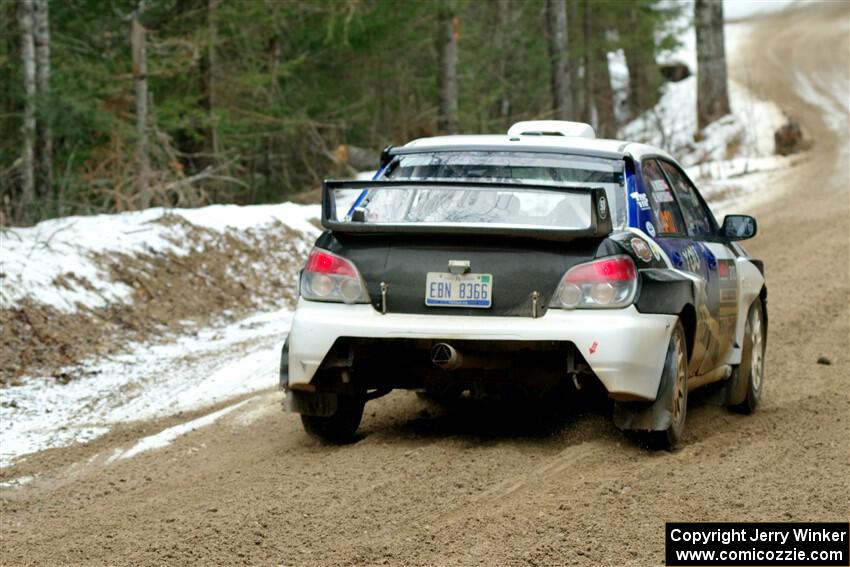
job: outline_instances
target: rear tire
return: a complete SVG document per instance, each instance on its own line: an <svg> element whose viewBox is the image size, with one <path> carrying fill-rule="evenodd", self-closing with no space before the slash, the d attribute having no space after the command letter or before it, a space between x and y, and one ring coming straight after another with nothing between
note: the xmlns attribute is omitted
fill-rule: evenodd
<svg viewBox="0 0 850 567"><path fill-rule="evenodd" d="M687 411L688 385L688 376L687 345L683 325L678 320L670 340L662 374L658 397L655 403L661 405L661 409L669 412L670 418L668 428L661 430L642 432L641 437L645 443L652 448L669 450L675 448L681 440L684 430Z"/></svg>
<svg viewBox="0 0 850 567"><path fill-rule="evenodd" d="M339 394L337 404L337 411L331 416L324 417L301 414L301 418L304 429L310 435L324 442L335 444L344 444L352 442L356 431L362 419L366 399L360 396L345 395Z"/></svg>
<svg viewBox="0 0 850 567"><path fill-rule="evenodd" d="M766 344L765 335L764 314L761 299L757 298L752 304L749 310L744 332L741 363L733 371L730 381L730 387L734 392L736 387L743 387L740 380L746 380L746 393L742 402L728 405L730 410L744 414L751 414L757 407L761 397L763 386L765 351Z"/></svg>

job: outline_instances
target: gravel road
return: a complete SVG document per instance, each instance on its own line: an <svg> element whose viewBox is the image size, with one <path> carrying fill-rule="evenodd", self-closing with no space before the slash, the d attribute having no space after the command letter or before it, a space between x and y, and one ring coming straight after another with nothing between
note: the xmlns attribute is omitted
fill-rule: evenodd
<svg viewBox="0 0 850 567"><path fill-rule="evenodd" d="M663 565L665 520L848 520L850 505L850 345L848 341L850 182L848 166L848 28L850 3L837 2L804 7L760 19L731 69L732 75L800 120L816 149L796 167L783 170L771 191L782 195L757 209L761 234L748 248L767 263L770 326L764 404L750 417L728 413L699 395L692 395L684 448L673 453L645 451L626 440L594 409L576 408L566 416L513 412L472 405L442 411L407 393L396 393L368 405L360 442L337 448L319 445L303 435L298 417L280 413L278 391L252 397L211 425L189 433L165 447L125 459L109 459L141 438L193 417L188 415L123 427L87 445L34 454L3 473L5 479L39 472L33 483L0 491L0 564L161 564L165 563L307 565ZM820 355L829 356L832 365L816 364Z"/></svg>

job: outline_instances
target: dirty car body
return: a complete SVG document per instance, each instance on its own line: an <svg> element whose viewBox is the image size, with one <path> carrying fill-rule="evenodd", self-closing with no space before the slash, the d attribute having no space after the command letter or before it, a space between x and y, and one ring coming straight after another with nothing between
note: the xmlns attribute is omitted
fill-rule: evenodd
<svg viewBox="0 0 850 567"><path fill-rule="evenodd" d="M281 376L285 409L302 414L306 430L330 441L346 441L354 434L366 401L394 389L412 389L440 396L474 395L519 396L539 399L575 392L588 383L615 401L614 423L672 447L680 440L689 389L722 381L724 402L752 412L760 396L766 328L766 290L761 261L750 258L738 241L755 235L755 219L733 214L720 226L690 180L669 153L646 145L594 138L591 127L579 123L543 121L514 124L507 136L454 136L424 139L386 150L374 181L324 183L322 232L301 276L301 294L282 355Z"/></svg>

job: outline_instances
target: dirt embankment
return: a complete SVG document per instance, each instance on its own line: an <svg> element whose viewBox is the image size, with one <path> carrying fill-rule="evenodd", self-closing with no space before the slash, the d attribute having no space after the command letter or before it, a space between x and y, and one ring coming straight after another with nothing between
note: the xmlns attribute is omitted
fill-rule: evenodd
<svg viewBox="0 0 850 567"><path fill-rule="evenodd" d="M73 369L74 364L91 355L105 356L121 350L131 341L166 339L219 319L233 320L259 308L292 307L297 293L297 267L304 262L305 236L281 223L267 225L261 229L217 231L194 225L178 215L165 215L153 223L175 227L175 249L190 250L187 254L151 249L141 253L95 253L93 259L111 281L129 286L133 291L129 301L93 308L78 304L76 313L68 313L47 305L28 300L13 308L0 309L0 360L7 361L0 368L0 386L14 385L23 373L43 374L59 381L67 381L82 376L82 371ZM71 271L56 278L53 283L59 289L73 286L94 289L91 283Z"/></svg>
<svg viewBox="0 0 850 567"><path fill-rule="evenodd" d="M38 477L26 486L0 491L1 563L12 565L76 564L425 565L507 565L643 566L663 563L664 521L847 521L850 508L850 361L848 240L850 183L846 115L825 116L826 105L850 99L848 72L848 3L808 4L795 12L764 17L754 28L748 60L732 71L799 119L817 145L808 158L782 174L771 189L777 197L757 210L760 235L746 247L765 262L769 289L770 326L763 404L752 417L733 414L708 403L704 396L690 395L684 448L672 453L646 451L630 443L596 412L571 411L543 421L539 415L467 404L452 410L438 410L403 392L368 404L359 442L343 447L323 447L304 436L297 417L280 413L278 392L265 392L217 423L186 435L166 448L110 463L104 456L172 423L140 423L86 445L34 455L4 471L5 479L34 473ZM815 105L800 91L802 79L823 102ZM830 356L831 366L816 364L819 355Z"/></svg>

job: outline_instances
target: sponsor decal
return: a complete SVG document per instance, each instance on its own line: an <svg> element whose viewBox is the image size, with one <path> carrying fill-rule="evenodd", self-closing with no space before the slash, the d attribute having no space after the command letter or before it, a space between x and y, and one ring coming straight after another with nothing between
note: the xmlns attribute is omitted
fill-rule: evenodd
<svg viewBox="0 0 850 567"><path fill-rule="evenodd" d="M635 191L630 194L631 198L636 201L638 205L641 210L650 210L650 204L648 198L646 194Z"/></svg>
<svg viewBox="0 0 850 567"><path fill-rule="evenodd" d="M635 237L630 240L630 244L632 249L636 256L645 262L649 262L653 259L653 255L648 244L642 239Z"/></svg>
<svg viewBox="0 0 850 567"><path fill-rule="evenodd" d="M718 263L718 275L723 279L727 279L736 280L736 268L734 260L720 260Z"/></svg>
<svg viewBox="0 0 850 567"><path fill-rule="evenodd" d="M653 255L656 260L661 260L661 250L655 242L651 241L649 242Z"/></svg>
<svg viewBox="0 0 850 567"><path fill-rule="evenodd" d="M656 192L669 192L669 187L664 179L655 179L651 181L652 188Z"/></svg>
<svg viewBox="0 0 850 567"><path fill-rule="evenodd" d="M737 276L735 262L734 260L720 259L717 266L718 274L719 292L718 296L719 304L718 322L720 335L726 337L731 337L734 333L738 309L738 299Z"/></svg>
<svg viewBox="0 0 850 567"><path fill-rule="evenodd" d="M657 203L673 202L674 198L667 183L663 180L652 180L651 183L653 190L653 196Z"/></svg>
<svg viewBox="0 0 850 567"><path fill-rule="evenodd" d="M596 341L594 341L589 348L589 354L593 355L596 351L598 346L598 342Z"/></svg>
<svg viewBox="0 0 850 567"><path fill-rule="evenodd" d="M651 221L647 221L645 225L647 233L652 237L656 237L656 231L654 226Z"/></svg>
<svg viewBox="0 0 850 567"><path fill-rule="evenodd" d="M698 254L692 245L689 245L682 250L682 256L688 271L696 273L700 272L701 263Z"/></svg>
<svg viewBox="0 0 850 567"><path fill-rule="evenodd" d="M601 196L598 201L597 206L599 216L601 220L607 219L608 211L607 200L605 196Z"/></svg>
<svg viewBox="0 0 850 567"><path fill-rule="evenodd" d="M653 191L653 195L657 203L666 203L673 202L674 199L671 193L664 191L665 192L659 191Z"/></svg>

